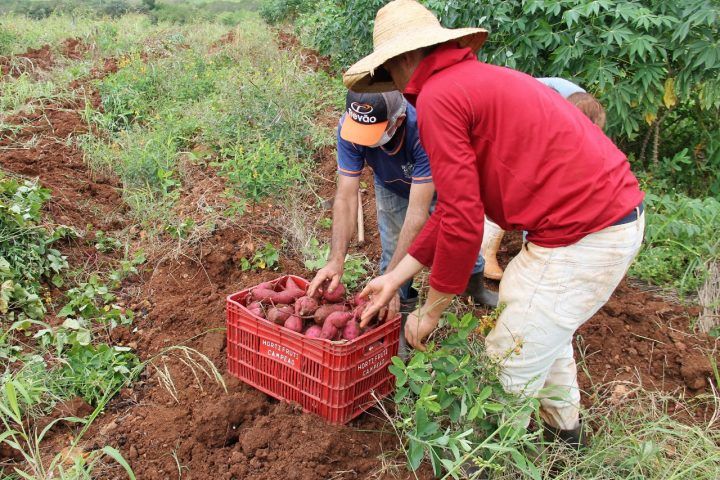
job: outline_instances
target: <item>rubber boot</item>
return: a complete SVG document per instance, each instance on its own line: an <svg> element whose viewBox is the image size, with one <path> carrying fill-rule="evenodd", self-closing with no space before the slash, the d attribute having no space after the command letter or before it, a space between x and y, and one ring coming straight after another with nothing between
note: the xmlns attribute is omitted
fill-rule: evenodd
<svg viewBox="0 0 720 480"><path fill-rule="evenodd" d="M549 443L559 441L577 450L581 450L587 448L587 439L581 422L577 428L569 430L560 429L546 425L542 426L544 430L543 435L544 440Z"/></svg>
<svg viewBox="0 0 720 480"><path fill-rule="evenodd" d="M497 253L500 247L505 232L498 226L492 222L486 219L485 221L484 234L481 249L481 254L485 261L484 276L489 279L496 280L501 280L504 273L497 260Z"/></svg>
<svg viewBox="0 0 720 480"><path fill-rule="evenodd" d="M402 318L399 341L398 355L404 362L410 357L410 349L407 344L405 336L405 324L408 314L414 311L417 307L419 298L418 293L414 288L410 287L408 291L409 298L400 300L400 311Z"/></svg>
<svg viewBox="0 0 720 480"><path fill-rule="evenodd" d="M476 304L481 304L495 308L498 304L498 293L489 290L484 287L483 278L483 272L477 272L479 273L472 274L465 291L463 295L471 297L473 302Z"/></svg>

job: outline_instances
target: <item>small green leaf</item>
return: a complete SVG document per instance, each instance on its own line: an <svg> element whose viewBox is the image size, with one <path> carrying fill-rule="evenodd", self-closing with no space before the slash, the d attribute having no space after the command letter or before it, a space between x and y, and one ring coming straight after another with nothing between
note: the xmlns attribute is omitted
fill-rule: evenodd
<svg viewBox="0 0 720 480"><path fill-rule="evenodd" d="M124 468L130 480L136 480L133 470L124 458L119 451L114 448L109 446L102 447L102 452L109 456L113 459L120 465Z"/></svg>
<svg viewBox="0 0 720 480"><path fill-rule="evenodd" d="M410 467L413 471L417 470L422 462L424 456L424 452L423 445L419 442L413 439L410 439L408 449L408 462Z"/></svg>

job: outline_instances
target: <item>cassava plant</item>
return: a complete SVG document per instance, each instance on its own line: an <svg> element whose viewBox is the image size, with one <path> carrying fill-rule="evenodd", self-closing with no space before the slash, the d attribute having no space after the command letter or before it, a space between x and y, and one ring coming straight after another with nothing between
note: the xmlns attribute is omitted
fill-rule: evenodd
<svg viewBox="0 0 720 480"><path fill-rule="evenodd" d="M467 465L474 465L485 471L501 471L509 467L521 471L530 478L541 478L539 471L528 458L526 453L533 450L538 435L525 427L539 406L537 399L521 398L505 392L498 378L498 365L486 355L482 341L476 336L481 322L470 313L460 317L448 313L440 326L448 326L438 334L445 337L428 343L426 352L416 352L406 365L399 357L393 357L391 371L396 377L396 409L395 428L403 439L410 469L417 470L425 458L429 461L436 475L459 478L462 468Z"/></svg>

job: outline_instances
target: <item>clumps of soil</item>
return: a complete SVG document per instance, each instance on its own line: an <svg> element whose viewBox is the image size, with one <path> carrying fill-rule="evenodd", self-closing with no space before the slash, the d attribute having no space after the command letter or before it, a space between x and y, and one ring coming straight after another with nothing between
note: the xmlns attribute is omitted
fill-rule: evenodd
<svg viewBox="0 0 720 480"><path fill-rule="evenodd" d="M52 105L28 114L24 113L7 118L5 122L20 130L16 133L6 131L0 132L0 166L4 169L29 178L38 178L42 186L51 190L52 196L46 207L54 221L84 230L89 223L106 231L113 231L122 228L124 214L128 211L120 195L121 183L114 177L93 174L86 165L82 151L69 139L87 131L87 126L83 121L76 104Z"/></svg>
<svg viewBox="0 0 720 480"><path fill-rule="evenodd" d="M709 381L713 376L710 357L715 346L711 338L704 335L695 335L688 332L688 326L699 313L696 308L688 308L668 302L623 283L608 302L579 332L587 348L586 359L593 381L602 383L612 380L640 382L644 387L653 390L672 391L679 390L692 394L706 391L709 387Z"/></svg>
<svg viewBox="0 0 720 480"><path fill-rule="evenodd" d="M221 36L218 40L217 40L210 45L209 52L211 54L216 52L226 45L228 45L236 42L237 38L235 31L232 30Z"/></svg>
<svg viewBox="0 0 720 480"><path fill-rule="evenodd" d="M277 40L279 48L292 51L298 56L302 64L316 71L321 70L331 75L335 73L333 69L331 61L329 57L323 56L311 49L302 46L296 36L284 31L280 30L277 33Z"/></svg>
<svg viewBox="0 0 720 480"><path fill-rule="evenodd" d="M47 44L37 49L30 49L24 53L15 55L5 56L0 56L0 75L9 75L13 77L18 77L26 73L34 77L36 77L39 72L51 69L55 63L54 58L49 45Z"/></svg>
<svg viewBox="0 0 720 480"><path fill-rule="evenodd" d="M87 44L81 39L76 37L77 38L69 38L63 41L60 47L61 53L66 57L73 60L78 60L82 59L86 52L91 51L91 46Z"/></svg>

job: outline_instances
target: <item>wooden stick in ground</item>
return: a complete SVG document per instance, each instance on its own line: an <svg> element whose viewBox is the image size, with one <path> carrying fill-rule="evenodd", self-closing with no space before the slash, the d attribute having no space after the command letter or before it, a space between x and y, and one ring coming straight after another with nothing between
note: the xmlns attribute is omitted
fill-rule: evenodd
<svg viewBox="0 0 720 480"><path fill-rule="evenodd" d="M358 190L358 206L357 221L358 225L357 229L358 235L358 243L362 244L365 240L364 223L363 204L362 199L362 194L361 190Z"/></svg>

